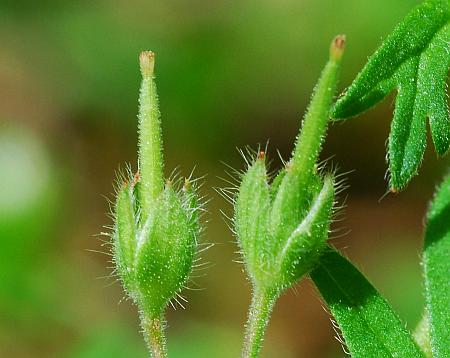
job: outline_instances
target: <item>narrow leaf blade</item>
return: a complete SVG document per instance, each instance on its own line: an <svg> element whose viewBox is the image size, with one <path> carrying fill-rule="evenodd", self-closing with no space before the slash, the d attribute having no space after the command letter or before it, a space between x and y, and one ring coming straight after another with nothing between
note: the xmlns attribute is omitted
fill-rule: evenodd
<svg viewBox="0 0 450 358"><path fill-rule="evenodd" d="M399 89L396 102L396 106L389 139L389 167L391 175L390 182L391 188L397 190L404 188L408 182L417 172L423 157L426 146L426 120L429 116L432 139L438 154L442 155L447 152L450 142L450 120L445 92L447 74L450 63L450 40L450 24L446 24L434 37L427 48L419 55L413 57L404 63L395 76Z"/></svg>
<svg viewBox="0 0 450 358"><path fill-rule="evenodd" d="M423 353L417 346L412 337L398 317L386 301L367 280L349 261L333 250L328 250L321 259L321 263L310 275L336 320L342 333L352 358L383 357L423 357Z"/></svg>
<svg viewBox="0 0 450 358"><path fill-rule="evenodd" d="M450 119L446 93L447 83L447 77L450 66L450 23L447 23L435 36L428 47L421 56L421 65L419 75L418 89L419 99L422 104L426 108L430 123L430 128L433 142L438 155L443 155L448 151L450 143Z"/></svg>
<svg viewBox="0 0 450 358"><path fill-rule="evenodd" d="M399 84L399 88L396 103L396 107L389 137L389 157L390 185L391 189L398 190L403 189L407 184L412 176L416 174L422 160L426 146L426 108L417 101L418 96L417 75L419 71L420 63L420 56L416 56L407 61L402 67L397 75Z"/></svg>
<svg viewBox="0 0 450 358"><path fill-rule="evenodd" d="M437 358L450 357L450 176L448 176L439 189L428 212L423 261L425 280L425 294L427 310L429 314L429 320L431 345L433 356Z"/></svg>

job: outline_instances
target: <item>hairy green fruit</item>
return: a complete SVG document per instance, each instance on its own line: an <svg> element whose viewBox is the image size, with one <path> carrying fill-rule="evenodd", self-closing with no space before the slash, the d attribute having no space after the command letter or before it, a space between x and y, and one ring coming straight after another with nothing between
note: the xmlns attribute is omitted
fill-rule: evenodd
<svg viewBox="0 0 450 358"><path fill-rule="evenodd" d="M195 186L187 178L182 188L177 190L178 185L168 180L164 186L161 130L157 96L153 73L155 55L151 52L143 52L140 57L142 79L139 102L139 172L133 176L130 171L127 178L122 178L117 191L115 210L115 225L113 239L113 251L116 268L126 291L141 310L142 327L146 333L146 338L155 357L165 356L165 341L163 333L164 323L163 313L170 300L174 299L185 283L192 269L200 230L199 219L199 207Z"/></svg>
<svg viewBox="0 0 450 358"><path fill-rule="evenodd" d="M329 111L335 91L344 43L344 39L341 35L333 41L330 53L330 59L326 66L316 87L291 159L270 185L265 162L265 153L261 151L243 176L235 204L235 228L246 266L255 287L278 294L284 289L291 286L305 273L309 270L318 257L327 240L334 200L334 178L330 175L323 178L318 174L316 164L329 118Z"/></svg>
<svg viewBox="0 0 450 358"><path fill-rule="evenodd" d="M267 173L264 152L260 152L252 162L243 176L235 202L235 229L247 271L251 279L254 289L252 305L250 309L244 353L244 357L256 357L260 349L264 330L269 318L272 307L279 295L294 284L317 263L326 243L332 216L335 197L335 185L333 175L322 176L317 169L317 162L323 140L329 120L329 113L336 87L344 45L344 36L337 36L332 43L330 51L330 58L323 71L315 89L291 158L271 183Z"/></svg>

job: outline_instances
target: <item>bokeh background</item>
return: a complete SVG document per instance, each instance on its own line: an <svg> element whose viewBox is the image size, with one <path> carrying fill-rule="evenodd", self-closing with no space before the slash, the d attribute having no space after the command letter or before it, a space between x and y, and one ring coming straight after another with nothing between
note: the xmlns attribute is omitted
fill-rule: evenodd
<svg viewBox="0 0 450 358"><path fill-rule="evenodd" d="M98 235L112 221L107 217L115 171L129 161L136 168L136 120L139 79L138 53L145 48L157 52L157 79L161 103L167 175L176 166L187 175L195 165L196 176L206 175L203 193L209 198L205 242L216 243L203 257L212 264L195 279L197 290L184 292L189 301L186 309L168 310L168 343L170 357L238 357L251 289L240 264L235 263L237 247L220 210L230 213L231 207L212 188L227 185L219 179L227 169L223 162L240 169L244 164L235 147L264 145L268 141L274 170L281 164L276 150L288 157L313 86L327 58L329 42L335 34L346 33L348 41L340 90L347 86L382 39L418 1L305 0L177 1L100 0L56 1L0 0L0 357L62 357L75 358L114 357L146 357L146 349L140 334L136 311L111 273L107 246ZM439 159L428 149L421 171L405 192L380 199L386 191L385 145L393 108L392 95L383 104L354 120L331 125L322 156L348 173L347 207L344 220L336 224L343 234L331 241L357 263L413 330L423 308L420 259L424 214L433 190L448 167L448 159ZM277 305L267 332L263 357L344 357L331 325L330 317L312 284L306 279L282 297Z"/></svg>

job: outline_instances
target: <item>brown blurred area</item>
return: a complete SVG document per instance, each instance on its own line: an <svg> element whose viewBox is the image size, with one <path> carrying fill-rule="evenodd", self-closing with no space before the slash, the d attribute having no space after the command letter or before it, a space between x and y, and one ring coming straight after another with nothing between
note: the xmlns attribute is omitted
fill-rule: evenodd
<svg viewBox="0 0 450 358"><path fill-rule="evenodd" d="M136 168L136 121L139 80L138 53L147 48L157 52L156 72L161 106L167 176L176 167L187 176L194 166L197 177L205 175L203 192L210 200L204 220L209 222L202 240L216 244L203 255L211 265L195 274L194 290L186 292L187 309L168 310L168 345L170 357L238 357L251 290L236 252L237 246L220 209L230 214L232 208L212 188L224 186L225 164L242 169L244 164L235 147L264 145L268 141L273 170L280 166L277 149L284 158L288 157L314 85L327 58L329 42L337 33L346 33L348 41L340 89L348 85L385 35L418 1L303 0L187 1L25 1L1 0L0 13L0 219L0 357L146 357L146 349L140 334L136 310L126 298L110 267L109 246L98 233L109 230L101 226L113 224L108 217L116 169L129 163ZM393 305L410 329L414 329L423 308L420 259L424 214L435 187L447 169L448 159L439 159L429 149L419 174L404 192L382 198L386 190L385 142L388 135L393 106L392 95L376 108L355 119L331 125L322 156L346 175L349 186L340 199L346 204L343 220L335 223L336 233L331 242L349 256ZM312 283L306 279L279 299L269 326L263 353L263 357L344 357L331 325L330 317Z"/></svg>

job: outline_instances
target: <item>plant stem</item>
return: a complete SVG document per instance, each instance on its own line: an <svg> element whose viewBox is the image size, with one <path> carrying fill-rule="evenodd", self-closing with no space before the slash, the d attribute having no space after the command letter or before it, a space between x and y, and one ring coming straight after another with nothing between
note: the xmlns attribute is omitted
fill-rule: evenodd
<svg viewBox="0 0 450 358"><path fill-rule="evenodd" d="M262 347L262 343L266 327L268 323L276 298L275 294L261 290L255 290L253 294L252 301L249 311L247 323L243 350L242 355L243 358L252 358L257 357Z"/></svg>
<svg viewBox="0 0 450 358"><path fill-rule="evenodd" d="M144 333L145 340L146 340L151 353L151 357L156 358L163 358L167 357L166 344L166 340L164 332L165 321L162 314L160 317L153 318L147 317L143 313L141 320Z"/></svg>

